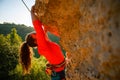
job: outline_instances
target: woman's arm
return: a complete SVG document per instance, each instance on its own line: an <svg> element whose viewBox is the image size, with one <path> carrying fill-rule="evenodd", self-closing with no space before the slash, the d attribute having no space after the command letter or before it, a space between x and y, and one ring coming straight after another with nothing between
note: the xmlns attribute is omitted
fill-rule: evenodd
<svg viewBox="0 0 120 80"><path fill-rule="evenodd" d="M31 14L32 22L36 20L39 20L35 13L35 7L33 5L31 9Z"/></svg>
<svg viewBox="0 0 120 80"><path fill-rule="evenodd" d="M35 12L34 5L31 10L31 16L33 25L36 32L37 43L39 48L42 48L47 49L49 47L48 42L47 42L45 33L42 27L42 23L41 22L36 15Z"/></svg>
<svg viewBox="0 0 120 80"><path fill-rule="evenodd" d="M56 27L51 27L44 25L44 30L45 32L49 31L55 35L59 37L58 30ZM33 6L31 10L31 14L32 22L36 20L39 20L35 13L35 7Z"/></svg>

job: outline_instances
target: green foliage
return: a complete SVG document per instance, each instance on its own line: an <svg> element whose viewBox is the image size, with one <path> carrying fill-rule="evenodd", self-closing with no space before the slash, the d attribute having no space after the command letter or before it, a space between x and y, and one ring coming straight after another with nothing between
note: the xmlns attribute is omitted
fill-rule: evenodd
<svg viewBox="0 0 120 80"><path fill-rule="evenodd" d="M7 79L12 80L50 80L50 77L46 75L45 71L45 67L46 61L44 57L36 58L33 57L32 62L32 64L31 73L27 75L23 75L22 72L22 68L20 64L18 64L19 52L20 45L22 42L21 38L17 33L16 29L14 28L13 28L10 33L11 34L9 34L6 36L5 36L1 34L0 35L0 63L1 61L0 68L0 80L9 80Z"/></svg>
<svg viewBox="0 0 120 80"><path fill-rule="evenodd" d="M17 25L13 23L14 24L7 23L3 23L5 24L0 24L0 63L1 61L0 68L0 80L50 80L50 77L46 75L45 71L45 67L46 61L44 57L40 57L40 59L38 53L36 49L34 49L35 53L35 54L32 60L32 64L31 73L27 75L23 75L22 72L22 68L20 64L18 62L19 55L18 55L19 53L20 45L22 42L22 40L24 40L27 33L34 31L33 27L28 27L24 25ZM59 44L59 38L55 36L50 33L48 33L49 38L53 41ZM11 29L11 33L10 31ZM18 31L18 35L17 33ZM37 59L36 57L37 55ZM13 27L14 26L16 27Z"/></svg>
<svg viewBox="0 0 120 80"><path fill-rule="evenodd" d="M9 71L13 70L16 66L18 63L18 56L20 43L22 42L21 38L18 36L15 29L13 29L10 34L7 35L9 36L5 36L1 34L0 35L0 58L1 56L0 60L1 64L0 65L0 79L8 79L9 75ZM17 38L17 42L15 43L12 42L12 39L14 42ZM14 32L14 38L12 34L12 33ZM17 45L14 45L15 44Z"/></svg>
<svg viewBox="0 0 120 80"><path fill-rule="evenodd" d="M32 65L30 74L24 75L22 73L22 68L20 64L18 64L16 68L12 71L11 71L9 75L13 76L9 79L12 80L50 80L50 77L46 75L45 71L45 67L46 61L44 57L36 58L33 57L32 61Z"/></svg>
<svg viewBox="0 0 120 80"><path fill-rule="evenodd" d="M2 24L0 24L0 34L2 34L6 35L10 33L12 28L16 28L16 29L18 33L18 35L22 37L22 39L23 41L27 33L29 33L33 31L34 31L33 27L28 27L22 24L17 24L11 23L13 24L9 23L6 23L6 22Z"/></svg>
<svg viewBox="0 0 120 80"><path fill-rule="evenodd" d="M11 44L12 45L18 45L19 46L20 45L22 41L21 37L17 34L17 32L16 28L13 28L11 31L11 33L7 35L7 38Z"/></svg>

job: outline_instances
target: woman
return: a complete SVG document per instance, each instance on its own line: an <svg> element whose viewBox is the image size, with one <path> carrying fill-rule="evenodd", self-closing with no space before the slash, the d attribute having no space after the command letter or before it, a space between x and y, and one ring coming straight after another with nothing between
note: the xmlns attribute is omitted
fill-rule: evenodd
<svg viewBox="0 0 120 80"><path fill-rule="evenodd" d="M26 36L26 41L22 44L21 49L20 55L21 61L21 62L23 69L24 73L29 73L30 68L31 64L31 56L30 58L31 54L30 47L37 47L38 49L39 54L45 56L46 59L48 60L49 64L47 64L47 65L52 72L56 73L52 75L51 76L52 80L54 80L53 78L55 77L52 77L58 75L56 76L60 78L56 80L66 80L65 77L65 71L64 73L65 65L65 61L64 56L61 50L59 45L53 42L52 42L48 39L42 26L42 24L39 20L35 14L35 10L34 7L32 7L31 12L31 16L34 28L36 32L37 33L31 33Z"/></svg>

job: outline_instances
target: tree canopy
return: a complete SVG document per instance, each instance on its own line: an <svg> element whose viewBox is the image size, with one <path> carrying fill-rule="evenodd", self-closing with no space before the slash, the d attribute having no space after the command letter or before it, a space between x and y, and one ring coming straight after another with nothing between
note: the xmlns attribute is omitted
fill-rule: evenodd
<svg viewBox="0 0 120 80"><path fill-rule="evenodd" d="M30 27L29 25L29 27L22 24L20 24L8 23L4 22L6 23L0 24L0 34L2 34L6 35L10 33L12 28L15 28L17 30L17 34L22 37L22 40L24 40L24 38L26 35L26 34L31 32L34 31L33 27Z"/></svg>
<svg viewBox="0 0 120 80"><path fill-rule="evenodd" d="M0 34L0 58L1 56L0 60L1 64L0 65L0 76L1 74L0 79L5 79L9 77L9 71L13 70L16 66L18 63L18 56L20 44L22 43L22 39L21 38L17 33L16 29L14 27L11 31L11 33L10 33L6 36L5 36L2 34Z"/></svg>

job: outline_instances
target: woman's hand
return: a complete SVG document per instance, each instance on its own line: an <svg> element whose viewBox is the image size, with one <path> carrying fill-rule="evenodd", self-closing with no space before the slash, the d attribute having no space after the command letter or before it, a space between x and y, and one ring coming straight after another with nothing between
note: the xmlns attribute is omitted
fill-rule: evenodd
<svg viewBox="0 0 120 80"><path fill-rule="evenodd" d="M33 5L31 9L31 13L35 13L36 11L35 10L35 6Z"/></svg>
<svg viewBox="0 0 120 80"><path fill-rule="evenodd" d="M36 13L35 6L32 6L31 11L31 15L32 21L37 20L39 20L37 16L36 17Z"/></svg>

